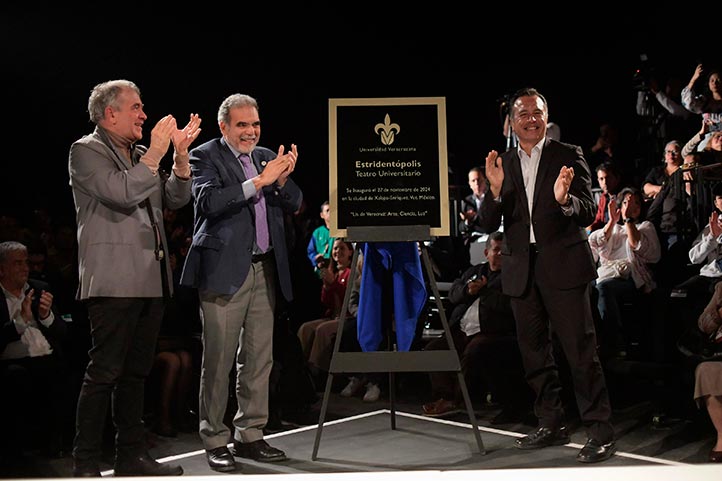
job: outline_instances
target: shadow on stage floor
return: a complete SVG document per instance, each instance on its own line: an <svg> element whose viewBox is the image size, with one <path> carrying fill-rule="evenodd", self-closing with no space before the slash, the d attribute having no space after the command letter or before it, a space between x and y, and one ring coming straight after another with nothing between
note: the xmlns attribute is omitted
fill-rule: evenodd
<svg viewBox="0 0 722 481"><path fill-rule="evenodd" d="M419 402L406 402L396 406L394 429L387 399L370 405L358 399L341 398L332 393L330 417L323 427L316 459L312 456L318 428L318 423L288 429L265 437L270 444L285 451L289 459L281 463L260 463L236 457L239 470L232 474L253 475L323 475L326 480L341 478L384 473L384 479L407 473L405 480L421 481L428 472L458 480L483 470L484 481L531 478L540 481L551 472L557 472L554 481L583 477L584 481L594 481L599 473L605 473L604 480L653 479L657 481L722 479L722 466L705 464L712 438L708 422L682 422L667 430L657 430L650 427L649 406L642 402L615 410L613 423L617 432L617 454L602 464L585 465L576 461L576 455L586 440L583 427L571 425L572 439L571 444L530 451L520 451L514 447L514 440L534 429L522 423L493 426L489 422L496 412L483 407L475 412L485 452L480 453L466 411L441 420L419 415ZM175 438L164 438L149 434L150 453L160 461L181 464L185 476L222 476L209 468L199 436L194 433L181 433ZM21 460L12 472L0 473L0 478L66 478L72 475L72 459L68 456L61 459L47 460L37 456ZM101 466L103 477L112 476L112 453L108 452ZM514 474L507 478L498 476L510 472Z"/></svg>
<svg viewBox="0 0 722 481"><path fill-rule="evenodd" d="M269 443L285 451L289 459L282 463L258 463L237 457L241 468L237 474L279 474L377 472L477 470L501 469L564 468L592 467L596 465L581 465L574 459L585 440L583 432L576 431L570 444L533 451L520 451L514 447L514 440L523 433L480 426L485 453L480 453L469 423L435 419L396 411L396 429L391 428L391 412L383 409L325 423L320 440L317 459L311 459L318 426L308 426L267 436ZM203 476L217 474L208 467L203 449L169 454L159 460L182 464L186 475ZM620 449L615 456L602 465L606 467L645 466L686 466L683 462L626 452ZM113 471L107 471L103 475L111 475Z"/></svg>

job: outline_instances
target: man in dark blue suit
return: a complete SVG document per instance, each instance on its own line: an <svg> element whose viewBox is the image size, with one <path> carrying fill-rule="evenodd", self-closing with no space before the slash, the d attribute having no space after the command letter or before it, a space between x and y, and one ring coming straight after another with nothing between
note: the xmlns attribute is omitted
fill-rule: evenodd
<svg viewBox="0 0 722 481"><path fill-rule="evenodd" d="M510 122L520 144L501 155L492 150L486 158L486 175L490 185L486 200L480 208L481 223L487 229L496 229L504 219L505 244L502 252L504 267L502 272L503 292L511 297L511 305L517 325L517 336L528 383L536 394L535 413L539 419L539 429L516 441L519 449L535 449L569 443L570 437L564 423L564 414L560 397L561 384L552 349L552 334L556 335L569 363L580 417L587 431L588 441L576 458L581 462L597 462L607 460L616 450L613 428L610 423L611 409L604 375L596 349L597 344L589 293L591 283L596 277L596 269L585 229L593 220L595 207L591 191L590 171L580 147L549 139L546 134L548 111L546 99L534 88L519 90L511 100Z"/></svg>
<svg viewBox="0 0 722 481"><path fill-rule="evenodd" d="M236 469L235 459L227 446L232 437L236 456L267 462L283 461L287 458L282 451L268 445L263 438L263 429L268 419L269 376L272 368L272 343L277 284L287 302L293 300L283 215L293 213L301 207L302 194L299 188L289 177L295 167L298 153L295 143L287 153L282 144L276 152L257 145L261 131L257 101L249 96L235 93L223 101L217 114L222 135L196 148L189 154L193 177L194 227L192 244L186 259L180 284L198 288L203 318L203 352L199 406L200 432L210 468L227 473ZM238 408L233 420L233 434L224 423L228 394L228 376L236 361L236 396Z"/></svg>

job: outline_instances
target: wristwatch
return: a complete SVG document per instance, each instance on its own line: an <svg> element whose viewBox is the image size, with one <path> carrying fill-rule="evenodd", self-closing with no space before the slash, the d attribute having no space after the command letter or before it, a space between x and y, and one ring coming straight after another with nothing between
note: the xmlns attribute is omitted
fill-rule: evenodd
<svg viewBox="0 0 722 481"><path fill-rule="evenodd" d="M632 218L625 218L624 221L624 223L634 223L634 219Z"/></svg>

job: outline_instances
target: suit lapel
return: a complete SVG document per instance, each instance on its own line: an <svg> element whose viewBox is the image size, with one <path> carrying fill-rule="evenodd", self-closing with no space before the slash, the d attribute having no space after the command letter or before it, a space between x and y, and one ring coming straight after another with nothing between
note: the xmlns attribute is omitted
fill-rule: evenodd
<svg viewBox="0 0 722 481"><path fill-rule="evenodd" d="M521 209L527 219L529 214L528 209L528 199L526 193L518 152L514 148L510 161L511 177L515 188L519 194L522 201L523 209Z"/></svg>
<svg viewBox="0 0 722 481"><path fill-rule="evenodd" d="M544 181L549 172L549 162L545 159L548 148L548 140L545 144L540 157L535 183L533 205L532 203L533 209L537 204L538 198L540 193L542 189L542 185L544 185Z"/></svg>
<svg viewBox="0 0 722 481"><path fill-rule="evenodd" d="M0 288L0 302L2 302L2 306L0 306L0 325L4 325L10 321L10 315L8 311L7 302L3 291Z"/></svg>
<svg viewBox="0 0 722 481"><path fill-rule="evenodd" d="M258 173L261 173L265 167L268 161L264 159L260 159L261 156L257 150L254 150L251 154L251 158L255 166Z"/></svg>
<svg viewBox="0 0 722 481"><path fill-rule="evenodd" d="M223 164L228 166L228 170L232 173L239 182L242 183L247 179L244 172L239 160L235 157L233 153L225 142L223 142L225 148L221 149L222 160Z"/></svg>

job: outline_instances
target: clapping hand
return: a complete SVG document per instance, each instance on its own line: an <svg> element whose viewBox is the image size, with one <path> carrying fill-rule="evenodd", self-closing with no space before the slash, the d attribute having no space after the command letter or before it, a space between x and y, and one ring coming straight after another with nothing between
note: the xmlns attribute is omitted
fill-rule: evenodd
<svg viewBox="0 0 722 481"><path fill-rule="evenodd" d="M613 225L618 223L621 218L621 210L618 208L616 200L613 196L609 202L607 207L609 216L609 222Z"/></svg>
<svg viewBox="0 0 722 481"><path fill-rule="evenodd" d="M504 178L504 174L502 160L497 151L491 150L486 157L485 166L485 172L493 198L497 198L500 194Z"/></svg>
<svg viewBox="0 0 722 481"><path fill-rule="evenodd" d="M150 145L147 151L140 160L145 164L155 173L158 169L161 160L168 150L171 141L171 137L176 130L176 119L171 115L167 115L161 118L151 131Z"/></svg>
<svg viewBox="0 0 722 481"><path fill-rule="evenodd" d="M296 144L291 144L291 149L286 155L288 158L289 164L286 170L281 173L278 179L278 184L282 187L284 186L287 180L288 176L292 173L295 168L298 156ZM279 150L279 157L283 151L283 146L281 146Z"/></svg>
<svg viewBox="0 0 722 481"><path fill-rule="evenodd" d="M722 229L721 220L718 212L715 209L710 216L709 224L710 226L710 232L713 238L717 239L722 233Z"/></svg>
<svg viewBox="0 0 722 481"><path fill-rule="evenodd" d="M190 144L197 138L201 131L200 125L201 123L201 119L198 114L191 114L188 124L182 129L176 129L173 131L171 139L173 143L176 153L182 156L187 155Z"/></svg>
<svg viewBox="0 0 722 481"><path fill-rule="evenodd" d="M574 175L574 171L573 167L562 166L554 186L554 192L555 198L560 205L567 205L568 194Z"/></svg>

